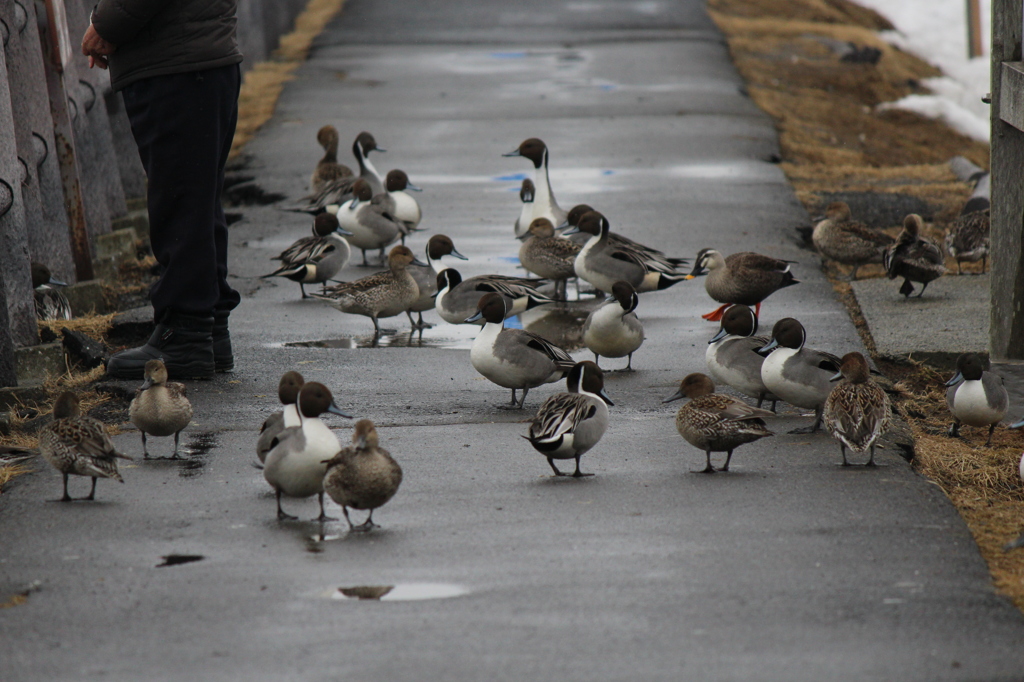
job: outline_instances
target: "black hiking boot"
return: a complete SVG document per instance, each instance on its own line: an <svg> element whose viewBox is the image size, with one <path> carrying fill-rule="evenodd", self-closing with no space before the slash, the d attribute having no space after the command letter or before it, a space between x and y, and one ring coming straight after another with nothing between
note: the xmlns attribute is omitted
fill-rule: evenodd
<svg viewBox="0 0 1024 682"><path fill-rule="evenodd" d="M156 326L149 340L143 346L119 352L111 357L107 365L107 376L119 379L143 379L145 363L152 359L162 359L171 379L211 379L215 372L212 332L214 321L213 316L196 316L173 312L168 312Z"/></svg>

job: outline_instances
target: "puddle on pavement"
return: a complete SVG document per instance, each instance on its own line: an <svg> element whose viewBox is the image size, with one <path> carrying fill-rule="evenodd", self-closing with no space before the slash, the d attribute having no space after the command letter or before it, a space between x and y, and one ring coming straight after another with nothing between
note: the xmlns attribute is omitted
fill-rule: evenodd
<svg viewBox="0 0 1024 682"><path fill-rule="evenodd" d="M339 587L335 592L331 593L331 598L336 600L389 601L411 601L452 598L468 594L470 590L461 585L445 583L401 583L394 585L370 585L346 587Z"/></svg>
<svg viewBox="0 0 1024 682"><path fill-rule="evenodd" d="M180 565L199 561L205 558L203 555L177 554L173 554L160 557L163 559L163 563L157 564L156 567L167 567Z"/></svg>
<svg viewBox="0 0 1024 682"><path fill-rule="evenodd" d="M210 453L218 445L218 437L216 433L210 432L191 433L186 445L181 449L180 456L183 458L179 460L179 476L183 478L191 478L201 474L207 463Z"/></svg>

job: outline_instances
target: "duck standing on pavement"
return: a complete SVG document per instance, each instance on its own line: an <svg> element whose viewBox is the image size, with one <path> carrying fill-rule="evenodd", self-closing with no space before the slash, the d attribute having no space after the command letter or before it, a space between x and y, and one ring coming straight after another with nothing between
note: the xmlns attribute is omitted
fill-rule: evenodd
<svg viewBox="0 0 1024 682"><path fill-rule="evenodd" d="M447 255L463 260L469 259L456 250L453 241L446 235L437 234L432 236L427 242L426 249L427 265L421 266L410 264L407 269L414 278L419 289L419 297L406 312L409 316L413 329L421 329L428 328L433 325L423 322L422 313L435 308L435 298L438 292L438 274L447 268L440 260ZM416 312L418 316L418 321L413 321L411 312Z"/></svg>
<svg viewBox="0 0 1024 682"><path fill-rule="evenodd" d="M541 278L553 281L555 285L555 300L567 301L567 279L575 277L574 262L582 247L567 239L556 236L554 226L548 218L535 218L530 224L526 233L520 239L524 241L519 251L519 260L525 269Z"/></svg>
<svg viewBox="0 0 1024 682"><path fill-rule="evenodd" d="M384 249L398 240L406 231L405 225L395 215L395 200L386 193L373 194L369 183L360 178L354 183L352 200L338 207L336 213L340 226L349 233L348 240L351 245L361 249L363 257L362 266L370 267L367 258L367 250L380 250L381 263L384 263Z"/></svg>
<svg viewBox="0 0 1024 682"><path fill-rule="evenodd" d="M780 289L800 283L790 272L791 261L778 259L752 252L738 252L724 258L717 250L706 248L698 252L693 270L685 279L706 275L705 290L711 298L724 304L714 311L701 316L708 321L720 321L726 309L735 303L755 307L755 315L760 316L760 307L763 300Z"/></svg>
<svg viewBox="0 0 1024 682"><path fill-rule="evenodd" d="M277 276L283 277L299 283L303 299L309 298L304 289L304 283L325 283L336 275L349 261L351 254L350 244L341 236L352 234L340 227L337 217L329 213L321 213L315 217L313 227L313 236L300 239L273 259L282 262L281 266L273 272L260 277L265 278Z"/></svg>
<svg viewBox="0 0 1024 682"><path fill-rule="evenodd" d="M607 406L614 405L604 390L603 373L596 363L584 361L574 365L567 375L567 391L550 396L544 401L530 425L526 438L536 450L546 457L551 468L556 476L567 476L554 463L554 459L575 459L576 467L572 476L577 478L594 475L580 472L580 457L596 445L607 429L609 414Z"/></svg>
<svg viewBox="0 0 1024 682"><path fill-rule="evenodd" d="M357 532L369 531L380 526L372 522L372 513L391 499L397 491L403 479L402 469L387 450L379 447L379 435L372 420L362 419L356 423L352 439L352 445L343 449L332 458L324 462L327 468L323 483L324 489L335 502L341 506L350 531ZM363 525L354 526L349 516L348 508L370 511Z"/></svg>
<svg viewBox="0 0 1024 682"><path fill-rule="evenodd" d="M453 268L447 268L437 274L437 293L435 297L435 307L440 317L451 324L466 324L468 318L476 313L480 298L487 293L497 293L506 301L506 317L510 317L542 305L557 303L556 301L538 291L537 287L543 284L546 280L499 275L480 275L463 280L461 274ZM478 324L484 324L481 317Z"/></svg>
<svg viewBox="0 0 1024 682"><path fill-rule="evenodd" d="M685 397L691 399L678 410L675 421L676 427L681 436L692 445L706 451L706 467L698 473L716 473L715 469L711 463L711 452L727 452L726 462L718 471L728 472L734 448L775 434L766 427L763 418L774 416L771 412L754 407L728 395L716 393L714 384L709 377L701 373L692 373L683 379L677 392L661 402L666 403Z"/></svg>
<svg viewBox="0 0 1024 682"><path fill-rule="evenodd" d="M990 246L990 206L989 199L985 197L973 197L967 201L960 214L951 225L945 237L945 245L948 253L956 260L958 275L962 274L961 263L965 261L972 262L982 261L981 275L985 272Z"/></svg>
<svg viewBox="0 0 1024 682"><path fill-rule="evenodd" d="M259 460L263 463L274 439L286 428L301 425L301 419L298 412L297 401L299 392L305 383L304 378L298 371L288 371L283 374L279 382L278 397L284 408L272 414L262 424L257 444L257 453Z"/></svg>
<svg viewBox="0 0 1024 682"><path fill-rule="evenodd" d="M361 179L369 184L372 196L384 192L384 185L378 172L368 158L371 151L386 152L383 148L378 147L373 136L367 132L361 132L353 143L352 150L359 166L359 175L355 177L342 177L330 182L324 183L319 190L299 200L298 203L288 209L315 214L325 211L335 212L338 205L352 198L355 180Z"/></svg>
<svg viewBox="0 0 1024 682"><path fill-rule="evenodd" d="M337 155L339 140L338 130L330 125L325 125L318 130L317 141L324 150L324 155L317 163L311 176L310 182L311 192L315 194L321 191L327 184L353 176L352 170L346 166L338 162Z"/></svg>
<svg viewBox="0 0 1024 682"><path fill-rule="evenodd" d="M600 356L615 358L628 357L626 371L632 371L631 362L632 355L644 342L644 329L635 312L639 299L634 289L628 282L620 281L614 284L611 289L612 298L606 301L589 313L582 328L582 336L585 346L595 354L595 364L599 363Z"/></svg>
<svg viewBox="0 0 1024 682"><path fill-rule="evenodd" d="M866 264L882 263L885 247L893 243L893 239L886 234L872 230L862 223L852 219L849 205L844 202L833 202L827 206L824 218L815 225L812 235L812 242L820 254L829 259L845 265L853 266L848 280L854 281L859 267Z"/></svg>
<svg viewBox="0 0 1024 682"><path fill-rule="evenodd" d="M757 399L757 407L761 408L765 399L772 402L771 412L775 412L778 398L767 389L761 376L761 369L765 358L756 351L769 343L771 338L764 336L756 336L758 321L753 309L741 304L736 304L727 309L721 320L721 328L708 343L705 358L710 377L719 385L726 385L746 395Z"/></svg>
<svg viewBox="0 0 1024 682"><path fill-rule="evenodd" d="M903 229L895 242L886 249L883 261L889 279L903 277L904 281L899 291L907 299L914 290L913 281L923 285L918 297L922 296L929 283L946 273L942 251L933 241L919 234L923 226L923 219L916 214L910 214L905 217Z"/></svg>
<svg viewBox="0 0 1024 682"><path fill-rule="evenodd" d="M842 467L850 466L845 453L847 447L858 454L870 448L870 457L865 466L874 468L875 442L885 430L890 418L890 401L884 390L871 380L869 364L860 352L851 352L842 357L840 370L831 379L839 382L831 391L824 405L823 418L826 427L830 434L839 441L842 457Z"/></svg>
<svg viewBox="0 0 1024 682"><path fill-rule="evenodd" d="M669 257L661 251L639 243L623 235L613 231L608 232L608 241L611 246L624 248L643 255L645 259L653 264L654 269L666 272L670 272L688 264L690 260L683 258ZM587 232L574 233L573 229L578 228L580 219L585 215L595 210L587 204L579 204L570 209L565 223L556 227L560 229L569 227L565 234L582 245L589 241L592 235Z"/></svg>
<svg viewBox="0 0 1024 682"><path fill-rule="evenodd" d="M820 428L824 406L833 386L830 379L841 369L841 361L835 355L805 347L806 332L802 324L794 318L784 318L774 324L771 340L759 350L762 354L769 352L762 365L761 376L765 387L778 398L795 406L815 410L815 421L811 427L795 429L789 433L814 433Z"/></svg>
<svg viewBox="0 0 1024 682"><path fill-rule="evenodd" d="M985 369L985 361L976 353L968 353L958 356L956 374L947 382L946 403L953 417L953 421L948 430L948 437L959 437L961 423L977 427L988 427L989 431L986 446L990 446L995 427L1005 417L1008 407L1008 395L1001 377Z"/></svg>
<svg viewBox="0 0 1024 682"><path fill-rule="evenodd" d="M180 433L189 423L194 412L187 396L185 384L168 381L167 369L161 360L153 359L146 362L144 369L144 383L138 388L129 408L129 415L132 423L140 430L143 449L144 459L148 459L147 436L164 437L174 435L174 448L171 459L177 459Z"/></svg>
<svg viewBox="0 0 1024 682"><path fill-rule="evenodd" d="M551 187L548 168L549 155L547 146L543 141L537 138L531 138L524 140L515 150L502 155L507 157L521 156L531 161L534 166L534 192L532 204L532 212L530 218L525 224L529 225L534 219L541 217L547 218L554 225L560 225L566 220L567 212L559 206L554 197Z"/></svg>
<svg viewBox="0 0 1024 682"><path fill-rule="evenodd" d="M94 500L97 479L101 477L124 482L118 471L116 458L132 460L132 458L117 451L106 432L103 424L97 420L81 413L79 400L76 394L66 391L58 396L53 409L53 421L42 429L39 438L39 452L47 462L63 475L63 496L60 501L73 501L68 492L68 478L71 474L91 477L92 483L89 495L84 500Z"/></svg>

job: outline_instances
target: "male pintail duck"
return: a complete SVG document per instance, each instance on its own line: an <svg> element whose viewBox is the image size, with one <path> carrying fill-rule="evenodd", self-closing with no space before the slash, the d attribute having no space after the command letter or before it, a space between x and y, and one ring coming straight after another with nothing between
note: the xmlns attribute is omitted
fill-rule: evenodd
<svg viewBox="0 0 1024 682"><path fill-rule="evenodd" d="M336 217L328 212L315 216L313 227L313 236L299 239L274 259L282 261L281 267L261 278L280 276L299 283L303 299L309 298L304 289L304 283L325 283L336 275L349 261L351 254L350 244L342 237L351 233L341 228Z"/></svg>
<svg viewBox="0 0 1024 682"><path fill-rule="evenodd" d="M824 405L832 388L831 378L841 369L841 360L833 354L805 347L806 332L802 324L794 318L783 318L774 325L770 342L758 350L763 354L769 352L762 365L761 376L765 387L778 398L795 406L815 410L815 420L812 426L793 430L789 433L815 433L821 425Z"/></svg>
<svg viewBox="0 0 1024 682"><path fill-rule="evenodd" d="M884 248L894 242L892 238L885 234L871 229L862 223L852 219L849 205L844 202L833 202L827 206L824 218L815 225L812 234L812 242L820 254L829 259L845 265L853 266L849 279L854 281L860 265L882 263Z"/></svg>
<svg viewBox="0 0 1024 682"><path fill-rule="evenodd" d="M982 261L981 273L985 273L990 244L990 201L984 197L972 197L965 205L960 214L951 225L945 237L945 244L947 251L957 262L958 275L962 274L961 263L965 261L972 262Z"/></svg>
<svg viewBox="0 0 1024 682"><path fill-rule="evenodd" d="M369 153L373 151L384 152L383 148L378 147L372 135L362 131L353 142L352 150L359 166L359 175L355 177L344 177L324 184L319 190L299 200L298 204L289 209L316 214L347 201L352 197L355 179L362 179L370 185L371 196L384 192L384 185L380 176L368 158Z"/></svg>
<svg viewBox="0 0 1024 682"><path fill-rule="evenodd" d="M474 341L471 351L471 361L474 368L491 382L512 390L512 399L509 406L522 408L529 389L559 380L576 364L568 353L540 336L521 329L505 329L503 323L507 313L505 299L497 293L489 293L480 298L477 312L465 321L472 323L482 318L485 323ZM522 389L522 398L516 403L516 389Z"/></svg>
<svg viewBox="0 0 1024 682"><path fill-rule="evenodd" d="M575 277L574 262L581 250L581 246L567 239L556 236L554 226L548 219L543 217L534 219L530 224L528 230L520 239L524 241L519 251L519 260L526 270L544 279L555 282L555 300L567 300L567 279Z"/></svg>
<svg viewBox="0 0 1024 682"><path fill-rule="evenodd" d="M32 286L34 290L34 300L37 319L42 320L72 320L72 313L70 304L65 294L53 286L67 286L67 283L53 277L50 270L44 265L33 261L31 267Z"/></svg>
<svg viewBox="0 0 1024 682"><path fill-rule="evenodd" d="M661 402L666 403L685 397L691 399L677 411L675 422L678 432L690 444L706 452L706 467L698 473L716 473L715 469L711 463L711 452L727 452L726 463L717 471L728 471L733 451L736 447L775 434L767 428L763 418L775 415L769 411L753 407L728 395L716 393L714 384L708 376L694 372L683 379L677 392Z"/></svg>
<svg viewBox="0 0 1024 682"><path fill-rule="evenodd" d="M905 218L903 229L895 242L886 249L883 260L889 279L903 277L904 281L900 291L907 299L914 290L913 281L924 285L917 297L920 298L929 283L946 273L943 254L937 245L931 240L919 234L923 226L923 219L916 214L910 214Z"/></svg>
<svg viewBox="0 0 1024 682"><path fill-rule="evenodd" d="M185 385L177 382L168 382L168 374L164 363L158 358L146 362L144 369L144 382L137 390L129 409L130 420L140 430L144 457L148 460L147 436L164 437L174 435L174 448L171 459L177 459L180 433L189 423L193 414L193 409L187 397Z"/></svg>
<svg viewBox="0 0 1024 682"><path fill-rule="evenodd" d="M481 297L487 293L497 293L506 300L506 317L510 317L541 305L556 303L555 300L539 292L537 288L545 280L499 275L482 275L463 280L460 273L452 268L447 268L437 274L437 286L438 292L435 298L435 307L440 317L451 324L465 324L467 318L474 315Z"/></svg>
<svg viewBox="0 0 1024 682"><path fill-rule="evenodd" d="M273 439L277 437L285 428L299 426L301 422L297 405L298 394L305 382L303 376L295 371L288 371L283 374L279 382L278 397L284 408L272 414L266 419L261 427L257 445L257 454L261 463L265 462L266 456L272 446Z"/></svg>
<svg viewBox="0 0 1024 682"><path fill-rule="evenodd" d="M614 405L604 390L603 372L595 363L584 361L574 365L567 375L567 392L562 392L548 397L542 404L530 425L528 435L524 436L538 452L545 456L555 476L567 476L554 463L554 459L574 459L576 463L574 477L592 476L580 471L580 457L596 445L607 429L609 413L607 406Z"/></svg>
<svg viewBox="0 0 1024 682"><path fill-rule="evenodd" d="M342 507L343 513L351 531L362 532L378 527L372 520L373 511L388 502L398 490L403 478L402 469L387 450L379 447L379 435L372 420L362 419L356 423L352 439L352 445L343 449L324 463L328 469L323 482L324 489L335 502ZM349 508L370 511L366 521L358 526L353 525L348 512Z"/></svg>
<svg viewBox="0 0 1024 682"><path fill-rule="evenodd" d="M599 363L600 356L611 358L628 357L626 371L631 371L631 356L644 342L644 329L635 312L639 299L634 289L628 282L620 281L613 284L611 290L612 298L606 301L589 313L582 328L582 336L585 346L595 354L595 364Z"/></svg>
<svg viewBox="0 0 1024 682"><path fill-rule="evenodd" d="M842 457L842 466L849 466L846 455L846 447L857 453L870 449L870 456L866 466L874 468L875 442L885 430L890 418L890 401L884 390L871 380L869 365L861 352L851 352L842 357L840 370L832 377L832 381L840 381L829 394L823 409L823 419L828 432L839 441Z"/></svg>
<svg viewBox="0 0 1024 682"><path fill-rule="evenodd" d="M780 289L800 283L790 272L790 261L778 259L752 252L738 252L726 257L716 250L706 248L698 252L693 271L688 275L688 279L707 274L705 289L711 298L723 304L717 309L701 316L706 320L719 321L729 305L740 304L755 307L755 315L760 316L760 307L763 300Z"/></svg>
<svg viewBox="0 0 1024 682"><path fill-rule="evenodd" d="M408 191L420 192L422 189L412 184L404 171L397 169L390 170L385 179L385 190L394 203L393 217L397 219L403 226L401 234L401 243L405 245L405 238L413 232L417 231L422 218L422 211L417 201Z"/></svg>
<svg viewBox="0 0 1024 682"><path fill-rule="evenodd" d="M522 238L527 232L532 221L535 186L532 180L528 178L523 178L519 195L522 203L521 213L514 223L514 234L516 238Z"/></svg>
<svg viewBox="0 0 1024 682"><path fill-rule="evenodd" d="M956 374L947 382L946 403L953 417L953 422L948 431L949 437L959 437L961 423L977 427L990 427L986 446L990 446L995 427L1005 417L1008 407L1008 395L1001 377L985 369L985 363L981 356L974 353L969 353L958 356Z"/></svg>
<svg viewBox="0 0 1024 682"><path fill-rule="evenodd" d="M353 188L354 198L338 208L336 215L342 228L351 233L348 239L350 244L362 250L364 267L370 266L367 260L367 251L379 249L382 263L384 262L384 249L400 239L406 226L394 216L395 208L394 198L385 193L373 195L370 186L363 179L358 179Z"/></svg>
<svg viewBox="0 0 1024 682"><path fill-rule="evenodd" d="M622 245L614 245L609 241L610 226L608 220L597 211L591 211L580 218L575 230L571 229L564 233L565 237L577 231L591 235L574 262L575 274L601 291L609 292L616 281L626 281L639 293L665 289L685 279L685 275L663 265L659 260L650 257L640 250Z"/></svg>
<svg viewBox="0 0 1024 682"><path fill-rule="evenodd" d="M506 157L521 156L531 161L534 166L534 192L532 204L532 212L527 225L535 219L541 217L545 217L555 225L559 225L564 222L567 216L566 211L559 206L553 195L551 188L548 167L549 156L548 149L543 141L537 138L530 138L525 140L515 150L502 155Z"/></svg>
<svg viewBox="0 0 1024 682"><path fill-rule="evenodd" d="M432 326L423 322L422 313L435 308L435 298L438 292L438 274L447 268L440 259L447 255L463 260L469 259L456 250L451 238L445 235L438 234L431 237L427 243L426 248L427 266L421 266L411 265L407 268L415 280L419 289L419 297L406 312L414 329L422 329ZM413 321L411 315L412 311L418 313L418 321Z"/></svg>
<svg viewBox="0 0 1024 682"><path fill-rule="evenodd" d="M353 417L337 407L329 389L319 382L306 382L299 393L298 402L300 414L300 426L284 428L272 442L272 446L265 459L263 473L265 479L276 492L278 520L297 518L285 513L281 507L281 495L303 499L317 494L320 507L319 521L334 520L326 516L323 505L325 462L339 452L341 446L335 435L320 419L320 415L328 412L349 418Z"/></svg>
<svg viewBox="0 0 1024 682"><path fill-rule="evenodd" d="M756 351L769 343L771 338L764 336L756 336L758 321L753 309L741 304L736 304L727 309L722 318L720 331L708 342L705 358L709 374L716 384L728 386L746 395L757 399L757 407L761 408L765 399L772 402L771 412L775 412L777 397L769 391L762 380L761 369L765 358Z"/></svg>
<svg viewBox="0 0 1024 682"><path fill-rule="evenodd" d="M369 316L374 325L375 335L380 335L378 318L396 316L406 311L419 297L419 290L415 280L406 267L411 264L422 266L426 265L414 257L410 249L400 245L394 247L389 254L388 260L389 270L381 272L350 282L344 282L329 288L322 294L313 294L313 297L324 300L341 312Z"/></svg>
<svg viewBox="0 0 1024 682"><path fill-rule="evenodd" d="M325 154L317 163L310 179L311 193L315 194L321 191L326 184L354 176L351 169L338 162L337 156L339 141L338 131L332 125L325 125L318 130L317 141L324 150Z"/></svg>
<svg viewBox="0 0 1024 682"><path fill-rule="evenodd" d="M683 258L669 257L661 251L639 243L625 236L613 231L608 232L608 241L611 246L624 248L639 253L649 262L654 264L653 268L663 272L673 272L678 268L688 264L690 260ZM595 210L588 204L579 204L570 209L565 223L556 227L560 229L567 229L563 235L567 235L575 241L580 237L579 243L584 244L589 241L592 235L586 232L574 233L572 228L578 228L580 219L585 215Z"/></svg>
<svg viewBox="0 0 1024 682"><path fill-rule="evenodd" d="M1024 453L1022 453L1019 463L1018 469L1019 477L1022 483L1024 483ZM1009 429L1017 429L1024 428L1024 419L1021 420L1012 424L1007 427ZM1017 546L1024 546L1024 535L1021 538L1021 545Z"/></svg>
<svg viewBox="0 0 1024 682"><path fill-rule="evenodd" d="M117 469L116 458L131 460L132 458L117 451L110 440L102 423L95 419L82 414L77 394L65 392L58 396L53 409L54 421L43 428L39 437L39 451L45 460L63 475L63 496L60 501L73 501L68 492L68 478L70 474L92 477L92 485L89 495L81 499L94 500L97 479L102 477L124 482Z"/></svg>

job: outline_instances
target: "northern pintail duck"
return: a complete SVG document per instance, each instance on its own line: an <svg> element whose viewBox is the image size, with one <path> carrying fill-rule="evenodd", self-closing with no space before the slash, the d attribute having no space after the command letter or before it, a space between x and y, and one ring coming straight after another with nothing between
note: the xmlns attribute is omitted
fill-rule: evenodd
<svg viewBox="0 0 1024 682"><path fill-rule="evenodd" d="M336 214L341 227L350 233L348 240L351 245L361 249L363 257L363 266L369 266L367 259L367 250L379 250L382 263L384 259L384 249L398 240L403 235L404 225L395 215L395 202L387 193L373 195L369 184L360 178L355 182L353 199L339 207Z"/></svg>
<svg viewBox="0 0 1024 682"><path fill-rule="evenodd" d="M626 371L631 371L631 356L644 342L644 329L635 312L639 299L634 289L628 282L620 281L614 284L611 289L612 298L606 301L588 315L582 329L582 336L585 346L595 354L595 364L599 363L600 356L611 358L628 357Z"/></svg>
<svg viewBox="0 0 1024 682"><path fill-rule="evenodd" d="M576 464L574 477L592 476L580 471L580 457L597 444L607 429L609 415L608 406L614 404L604 390L603 373L596 363L584 361L574 365L567 375L567 392L562 392L548 397L542 404L530 425L527 438L533 447L545 457L556 476L567 476L554 463L554 459L574 459Z"/></svg>
<svg viewBox="0 0 1024 682"><path fill-rule="evenodd" d="M758 320L753 310L746 305L738 304L727 309L722 318L720 330L708 343L705 358L709 374L716 384L728 386L746 395L757 399L757 407L760 408L765 400L771 400L774 413L778 398L768 390L763 381L761 374L764 357L756 351L769 343L771 338L764 336L757 336Z"/></svg>
<svg viewBox="0 0 1024 682"><path fill-rule="evenodd" d="M795 406L815 410L815 420L812 426L794 430L790 433L814 433L820 428L824 406L832 387L831 378L840 371L841 361L835 355L805 347L806 332L802 324L794 318L783 318L774 325L770 342L761 348L760 353L770 352L762 364L761 375L765 387L778 398Z"/></svg>
<svg viewBox="0 0 1024 682"><path fill-rule="evenodd" d="M35 262L31 262L31 274L36 315L39 320L72 320L72 313L70 304L65 294L53 286L67 286L67 283L53 277L51 272L45 265Z"/></svg>
<svg viewBox="0 0 1024 682"><path fill-rule="evenodd" d="M609 230L608 239L610 245L625 248L642 254L645 259L656 264L656 269L667 272L673 271L688 264L689 260L685 258L670 257L661 251L635 241L619 233ZM578 228L580 219L585 215L595 210L588 204L579 204L570 209L565 223L559 225L557 229L570 228ZM584 245L593 236L586 232L574 233L572 229L567 229L564 234Z"/></svg>
<svg viewBox="0 0 1024 682"><path fill-rule="evenodd" d="M331 498L340 505L351 532L369 531L379 526L372 521L372 513L391 499L397 491L403 479L402 469L387 450L380 447L378 433L373 422L367 418L356 422L351 445L343 449L332 458L325 461L327 472L323 482L324 488ZM363 525L354 526L349 516L348 508L370 511Z"/></svg>
<svg viewBox="0 0 1024 682"><path fill-rule="evenodd" d="M431 237L428 241L426 246L427 266L409 265L408 270L414 278L419 289L419 297L407 311L414 328L420 329L431 326L423 322L422 313L435 308L435 298L438 292L438 279L437 275L448 267L441 262L441 258L447 255L463 260L469 259L457 251L451 239L445 235L438 234ZM414 322L411 315L412 311L418 313L418 321Z"/></svg>
<svg viewBox="0 0 1024 682"><path fill-rule="evenodd" d="M336 217L328 212L315 216L313 227L313 236L299 239L274 259L282 262L281 266L273 272L261 277L265 278L279 276L299 283L303 299L309 298L304 289L304 283L325 283L336 275L349 261L351 254L350 244L342 237L350 233L341 228Z"/></svg>
<svg viewBox="0 0 1024 682"><path fill-rule="evenodd" d="M716 393L714 384L708 376L694 372L683 379L677 392L661 402L666 403L685 397L690 398L689 402L680 407L675 418L676 427L681 436L692 445L706 451L706 467L698 473L716 473L711 461L711 452L727 452L726 463L717 471L728 471L733 451L736 447L775 434L767 428L763 418L773 416L771 412L754 407L728 395Z"/></svg>
<svg viewBox="0 0 1024 682"><path fill-rule="evenodd" d="M397 169L390 170L385 179L385 190L394 203L393 217L397 219L404 227L402 231L401 242L404 246L406 237L413 232L417 231L422 218L422 212L418 202L408 191L422 191L422 189L412 184L404 171Z"/></svg>
<svg viewBox="0 0 1024 682"><path fill-rule="evenodd" d="M830 434L839 441L842 457L842 466L850 466L845 453L847 447L858 454L870 448L870 456L866 466L874 467L875 442L884 431L890 419L890 401L884 390L871 380L869 365L861 352L851 352L843 356L839 372L832 377L832 381L842 380L832 389L824 405L823 414L824 423Z"/></svg>
<svg viewBox="0 0 1024 682"><path fill-rule="evenodd" d="M854 266L848 279L855 280L859 266L867 264L882 263L884 248L894 242L892 238L885 234L871 229L862 223L852 219L850 207L844 202L833 202L827 206L824 218L815 225L812 234L812 242L820 254L829 259L845 265Z"/></svg>
<svg viewBox="0 0 1024 682"><path fill-rule="evenodd" d="M522 408L529 389L559 380L576 364L567 352L540 336L521 329L505 329L503 323L507 313L505 300L500 294L488 293L479 300L478 311L465 322L474 322L478 319L484 319L484 325L474 341L471 351L471 361L474 368L487 379L498 385L512 390L511 406ZM516 403L516 389L522 389L522 398Z"/></svg>
<svg viewBox="0 0 1024 682"><path fill-rule="evenodd" d="M665 266L660 259L652 258L641 250L622 244L612 244L609 238L610 226L608 221L600 212L592 211L581 216L575 229L563 233L567 236L577 231L587 233L590 237L573 263L576 275L601 291L609 292L616 281L626 281L639 293L665 289L685 279L685 275Z"/></svg>
<svg viewBox="0 0 1024 682"><path fill-rule="evenodd" d="M130 421L140 430L144 457L148 460L147 436L164 437L174 435L174 449L171 459L177 459L180 433L189 423L193 414L193 409L188 399L185 385L177 382L169 382L167 369L161 359L154 359L146 362L144 369L144 382L137 390L129 408Z"/></svg>
<svg viewBox="0 0 1024 682"><path fill-rule="evenodd" d="M349 178L354 175L351 169L338 162L337 156L339 141L338 131L332 125L325 125L318 130L317 141L324 150L324 155L316 165L310 179L311 193L315 194L321 191L325 185L342 179Z"/></svg>
<svg viewBox="0 0 1024 682"><path fill-rule="evenodd" d="M53 410L54 421L43 428L39 437L39 452L47 462L63 475L63 496L60 501L72 501L68 491L68 478L71 474L91 477L92 483L89 495L83 499L94 500L97 479L102 477L124 482L117 469L116 458L131 460L132 458L117 451L107 434L103 424L97 420L82 414L78 397L73 392L63 392L56 400Z"/></svg>
<svg viewBox="0 0 1024 682"><path fill-rule="evenodd" d="M945 244L947 251L957 262L958 275L962 274L961 263L965 261L972 262L982 261L981 273L985 273L990 244L990 201L984 197L972 197L965 205L960 214L951 225L945 237Z"/></svg>
<svg viewBox="0 0 1024 682"><path fill-rule="evenodd" d="M514 234L516 238L521 238L526 234L533 219L533 206L535 191L535 186L532 180L528 178L523 178L519 195L522 203L521 213L514 223Z"/></svg>
<svg viewBox="0 0 1024 682"><path fill-rule="evenodd" d="M959 437L961 423L977 427L990 427L986 446L991 445L992 435L997 424L1005 417L1008 407L1008 395L1001 377L986 370L984 361L980 355L969 353L958 356L956 374L947 382L946 403L953 417L953 421L948 432L949 437Z"/></svg>
<svg viewBox="0 0 1024 682"><path fill-rule="evenodd" d="M752 252L737 252L725 258L718 250L705 248L698 252L693 271L687 275L688 279L707 274L704 288L711 298L723 304L717 309L701 316L706 320L719 321L726 310L733 304L741 304L755 307L755 313L759 318L761 302L777 290L800 283L790 272L790 261L778 259Z"/></svg>
<svg viewBox="0 0 1024 682"><path fill-rule="evenodd" d="M902 276L904 280L899 292L908 298L914 290L913 281L924 285L917 297L920 298L929 283L946 273L943 254L937 245L931 240L920 235L920 231L923 226L923 219L918 214L910 214L905 218L903 229L895 242L886 249L883 262L890 280Z"/></svg>
<svg viewBox="0 0 1024 682"><path fill-rule="evenodd" d="M534 190L531 215L527 225L535 219L542 217L546 218L556 225L560 225L566 220L567 212L558 205L551 189L548 167L549 156L548 149L543 141L537 138L530 138L525 140L515 150L502 155L506 157L520 156L532 161L535 170L533 182Z"/></svg>
<svg viewBox="0 0 1024 682"><path fill-rule="evenodd" d="M352 197L355 179L362 179L370 185L372 196L384 192L384 184L378 172L368 158L369 153L373 151L384 152L383 148L378 147L372 135L367 132L361 132L353 143L352 150L359 167L358 177L349 177L339 178L322 186L320 190L302 198L292 210L314 213L318 213L330 207L339 205Z"/></svg>
<svg viewBox="0 0 1024 682"><path fill-rule="evenodd" d="M325 515L323 503L324 488L323 483L327 468L325 462L333 457L341 449L339 441L331 430L320 420L320 414L331 413L352 418L335 404L331 391L319 382L308 382L303 385L299 393L298 402L300 414L300 425L286 428L279 433L265 459L263 473L265 479L275 491L277 502L277 515L279 519L292 519L297 518L285 513L281 507L281 495L303 499L317 494L320 507L319 521L333 520Z"/></svg>
<svg viewBox="0 0 1024 682"><path fill-rule="evenodd" d="M581 250L581 246L567 239L555 235L554 225L546 218L536 218L531 222L527 231L520 239L525 240L519 251L519 260L526 270L542 278L555 282L555 299L560 300L567 300L567 279L575 277L574 262Z"/></svg>
<svg viewBox="0 0 1024 682"><path fill-rule="evenodd" d="M537 288L545 280L499 275L482 275L463 280L460 273L452 268L446 268L437 275L437 284L438 292L435 298L435 307L440 317L451 324L465 324L468 317L474 315L481 297L487 293L497 293L506 300L506 317L517 315L524 311L543 305L555 303L555 300L539 292Z"/></svg>
<svg viewBox="0 0 1024 682"><path fill-rule="evenodd" d="M406 311L419 297L419 290L415 280L406 267L411 264L423 266L425 264L418 260L408 248L400 245L394 247L389 254L388 260L389 270L381 272L350 282L341 283L329 288L322 294L313 294L314 297L325 301L342 312L370 317L374 325L375 335L380 335L379 318L396 316Z"/></svg>
<svg viewBox="0 0 1024 682"><path fill-rule="evenodd" d="M261 463L265 461L267 454L272 447L273 440L286 428L297 426L301 424L297 404L298 394L305 382L303 377L298 371L289 371L284 373L279 381L278 392L278 397L284 408L272 414L262 424L257 444L257 454Z"/></svg>

